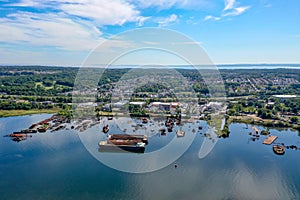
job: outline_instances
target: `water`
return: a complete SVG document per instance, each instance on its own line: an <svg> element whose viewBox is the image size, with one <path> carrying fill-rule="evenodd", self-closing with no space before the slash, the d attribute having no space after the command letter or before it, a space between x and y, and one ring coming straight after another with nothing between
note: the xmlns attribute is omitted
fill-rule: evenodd
<svg viewBox="0 0 300 200"><path fill-rule="evenodd" d="M37 134L33 137L19 143L15 143L6 137L0 137L0 199L168 199L268 199L300 199L300 151L287 149L285 155L281 156L275 155L272 150L272 146L262 145L262 138L254 142L249 140L248 132L252 129L245 129L245 124L231 124L229 128L231 132L230 137L226 139L220 139L210 154L203 159L198 159L198 152L204 137L198 132L185 134L196 134L194 141L188 150L175 162L179 167L175 168L173 163L162 169L151 173L139 174L125 173L109 168L90 155L81 142L77 133L70 130L65 130L51 133ZM28 116L4 118L0 119L0 130L1 136L28 127L33 123L49 117L51 115L34 115ZM272 129L271 134L280 136L276 142L283 142L287 145L292 145L300 146L300 138L297 133L289 130L278 130ZM155 135L149 141L149 146L145 151L154 150L168 143L174 136L168 132L166 137ZM205 128L200 132L205 133ZM264 127L258 127L261 131ZM158 146L154 145L157 141Z"/></svg>

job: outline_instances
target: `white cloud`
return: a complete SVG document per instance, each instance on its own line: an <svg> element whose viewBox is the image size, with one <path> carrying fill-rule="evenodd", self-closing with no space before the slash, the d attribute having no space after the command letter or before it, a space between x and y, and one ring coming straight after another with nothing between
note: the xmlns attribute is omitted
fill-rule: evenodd
<svg viewBox="0 0 300 200"><path fill-rule="evenodd" d="M250 8L250 6L246 6L242 7L238 7L233 9L229 12L223 14L223 16L237 16L242 14Z"/></svg>
<svg viewBox="0 0 300 200"><path fill-rule="evenodd" d="M204 21L211 20L217 21L221 19L221 17L216 17L211 15L207 15L204 19Z"/></svg>
<svg viewBox="0 0 300 200"><path fill-rule="evenodd" d="M14 3L8 4L8 6L21 7L43 7L46 5L42 2L44 1L28 0L22 0L22 1Z"/></svg>
<svg viewBox="0 0 300 200"><path fill-rule="evenodd" d="M139 7L145 8L152 7L157 7L161 9L167 9L173 7L181 8L198 9L202 8L208 5L211 2L208 0L131 0L129 1L135 4Z"/></svg>
<svg viewBox="0 0 300 200"><path fill-rule="evenodd" d="M222 16L224 17L229 16L237 16L242 14L250 8L250 6L243 6L237 7L237 5L235 4L237 4L235 0L224 0L225 4L225 5Z"/></svg>
<svg viewBox="0 0 300 200"><path fill-rule="evenodd" d="M12 14L5 18L0 18L0 42L15 44L19 44L39 46L50 46L66 50L91 50L96 44L102 40L101 37L102 33L93 25L89 23L81 21L74 21L68 18L66 18L64 14L36 14L25 12L20 13Z"/></svg>
<svg viewBox="0 0 300 200"><path fill-rule="evenodd" d="M64 12L68 14L91 19L95 21L100 25L122 25L127 22L133 22L138 20L140 13L135 9L133 5L121 0L68 0L70 1L64 0L55 0L61 3L60 7Z"/></svg>
<svg viewBox="0 0 300 200"><path fill-rule="evenodd" d="M4 42L10 44L47 47L54 47L65 50L92 50L99 42L104 40L101 33L97 27L102 27L106 25L122 25L127 22L136 22L137 26L142 26L149 17L140 16L140 12L131 4L123 0L54 0L46 1L22 0L18 2L5 4L9 7L18 7L47 8L54 9L56 10L48 13L26 12L21 12L17 10L17 12L0 18L0 42Z"/></svg>
<svg viewBox="0 0 300 200"><path fill-rule="evenodd" d="M144 18L140 16L140 12L134 7L134 5L129 3L124 0L58 0L44 1L24 0L19 1L21 2L11 4L7 4L10 6L29 7L51 7L59 10L69 15L76 16L82 18L87 18L94 21L99 25L122 25L127 22L138 22Z"/></svg>
<svg viewBox="0 0 300 200"><path fill-rule="evenodd" d="M204 42L193 41L189 41L187 42L173 42L172 45L202 45L203 43Z"/></svg>
<svg viewBox="0 0 300 200"><path fill-rule="evenodd" d="M225 6L224 11L229 10L230 10L234 7L235 1L236 0L225 0Z"/></svg>
<svg viewBox="0 0 300 200"><path fill-rule="evenodd" d="M251 8L251 6L244 6L236 7L237 5L235 4L237 4L235 0L224 0L225 5L222 14L218 17L210 15L207 15L204 19L204 21L211 20L217 21L222 19L226 17L233 16L237 16L242 14L247 11L247 10Z"/></svg>
<svg viewBox="0 0 300 200"><path fill-rule="evenodd" d="M175 14L173 14L169 16L164 18L160 18L158 19L158 23L160 27L167 26L177 21L178 20L178 16Z"/></svg>
<svg viewBox="0 0 300 200"><path fill-rule="evenodd" d="M165 8L169 8L175 5L175 4L182 3L181 1L173 0L139 0L135 2L141 7L147 8L148 7L156 7Z"/></svg>
<svg viewBox="0 0 300 200"><path fill-rule="evenodd" d="M137 18L137 26L143 26L145 22L146 21L150 19L152 17L141 17L143 16Z"/></svg>

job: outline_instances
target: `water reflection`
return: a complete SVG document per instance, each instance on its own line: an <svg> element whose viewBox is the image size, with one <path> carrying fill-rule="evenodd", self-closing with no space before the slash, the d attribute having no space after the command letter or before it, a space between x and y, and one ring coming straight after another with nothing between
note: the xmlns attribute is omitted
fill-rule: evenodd
<svg viewBox="0 0 300 200"><path fill-rule="evenodd" d="M101 138L106 139L106 135L98 131L96 127L90 129L83 133L79 135L83 143L90 153L97 159L108 166L123 171L135 173L147 172L157 170L162 168L177 160L188 148L192 143L196 135L195 133L192 133L190 124L186 124L181 126L174 126L172 133L168 133L169 138L168 136L167 140L161 140L164 144L159 148L157 148L157 144L151 139L159 136L150 132L149 136L149 143L146 148L145 154L142 156L137 154L99 153L97 148L98 142ZM156 123L153 122L152 128L156 131L152 131L157 133L161 127L160 124L165 124L161 121L157 121ZM184 136L185 137L177 138L175 135L176 131L179 129L189 133ZM112 122L108 125L112 128L112 132L120 132L119 125ZM125 123L121 126L130 131L130 123L126 127ZM124 117L121 122L129 120ZM137 129L143 133L144 129ZM107 121L102 123L108 123ZM136 131L136 133L140 132Z"/></svg>
<svg viewBox="0 0 300 200"><path fill-rule="evenodd" d="M184 154L175 161L178 168L174 168L174 162L158 171L142 174L130 174L117 171L102 164L90 156L80 141L76 131L64 130L51 133L38 133L33 137L21 143L14 143L9 138L1 137L0 142L0 181L1 199L81 199L85 198L92 199L232 199L300 199L300 167L299 152L289 148L283 156L276 156L272 150L272 146L263 145L261 140L254 142L248 143L249 130L243 128L244 124L231 124L229 128L231 132L230 139L221 139L211 152L203 159L198 159L199 147L205 138L203 134L208 132L208 125L201 121L199 125L203 126L202 134L190 132L182 138L177 138L175 132L169 133L163 137L158 134L152 136L147 147L147 153L155 152L166 144L170 144L173 139L180 142L173 145L179 145L188 137L195 136L191 145ZM92 145L90 149L99 155L113 156L120 162L126 164L132 156L141 157L146 154L102 154L98 152L98 141L107 137L100 132L102 127L99 123L88 131L80 133L85 135L86 142ZM0 118L2 136L15 130L28 127L31 123L49 117L42 114L42 116L31 116L12 118ZM299 146L299 137L297 133L289 130L279 131L271 128L270 133L278 136L277 143L283 143L287 146L294 145ZM148 165L157 166L167 158L159 155L144 162ZM114 132L118 129L112 122L110 131ZM191 130L188 125L181 127L186 130ZM130 163L129 165L141 165L144 163ZM173 148L171 152L176 152L177 148ZM256 127L260 130L264 128Z"/></svg>
<svg viewBox="0 0 300 200"><path fill-rule="evenodd" d="M137 177L132 185L135 186L134 190L139 190L139 198L146 199L247 199L255 199L259 200L266 199L298 199L300 194L295 194L293 186L289 183L281 172L276 166L268 165L263 169L252 169L246 166L248 165L240 160L227 166L213 166L213 170L210 170L207 165L201 162L197 163L196 166L194 162L190 165L182 164L178 168L174 169L170 167L155 174L149 174ZM170 192L169 188L173 188ZM153 191L159 191L154 193Z"/></svg>

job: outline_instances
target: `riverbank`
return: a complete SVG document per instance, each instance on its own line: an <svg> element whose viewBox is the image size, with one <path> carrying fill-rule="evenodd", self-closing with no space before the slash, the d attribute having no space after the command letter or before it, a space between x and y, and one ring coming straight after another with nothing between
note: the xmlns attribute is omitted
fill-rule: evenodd
<svg viewBox="0 0 300 200"><path fill-rule="evenodd" d="M56 108L52 108L54 109L40 109L24 110L0 110L0 117L4 117L21 116L25 115L40 114L51 114L59 112L62 109Z"/></svg>
<svg viewBox="0 0 300 200"><path fill-rule="evenodd" d="M243 116L229 116L229 118L227 120L227 124L233 123L236 122L242 123L249 124L261 125L266 127L270 127L275 128L273 127L286 128L291 128L297 130L299 133L300 131L300 125L287 122L283 122L280 120L263 119L258 117L255 115L247 115Z"/></svg>

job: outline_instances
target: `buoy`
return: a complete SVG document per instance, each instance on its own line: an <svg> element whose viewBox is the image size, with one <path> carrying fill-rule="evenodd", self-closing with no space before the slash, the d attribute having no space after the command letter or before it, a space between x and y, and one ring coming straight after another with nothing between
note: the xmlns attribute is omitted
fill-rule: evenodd
<svg viewBox="0 0 300 200"><path fill-rule="evenodd" d="M177 164L175 164L174 167L177 168Z"/></svg>

